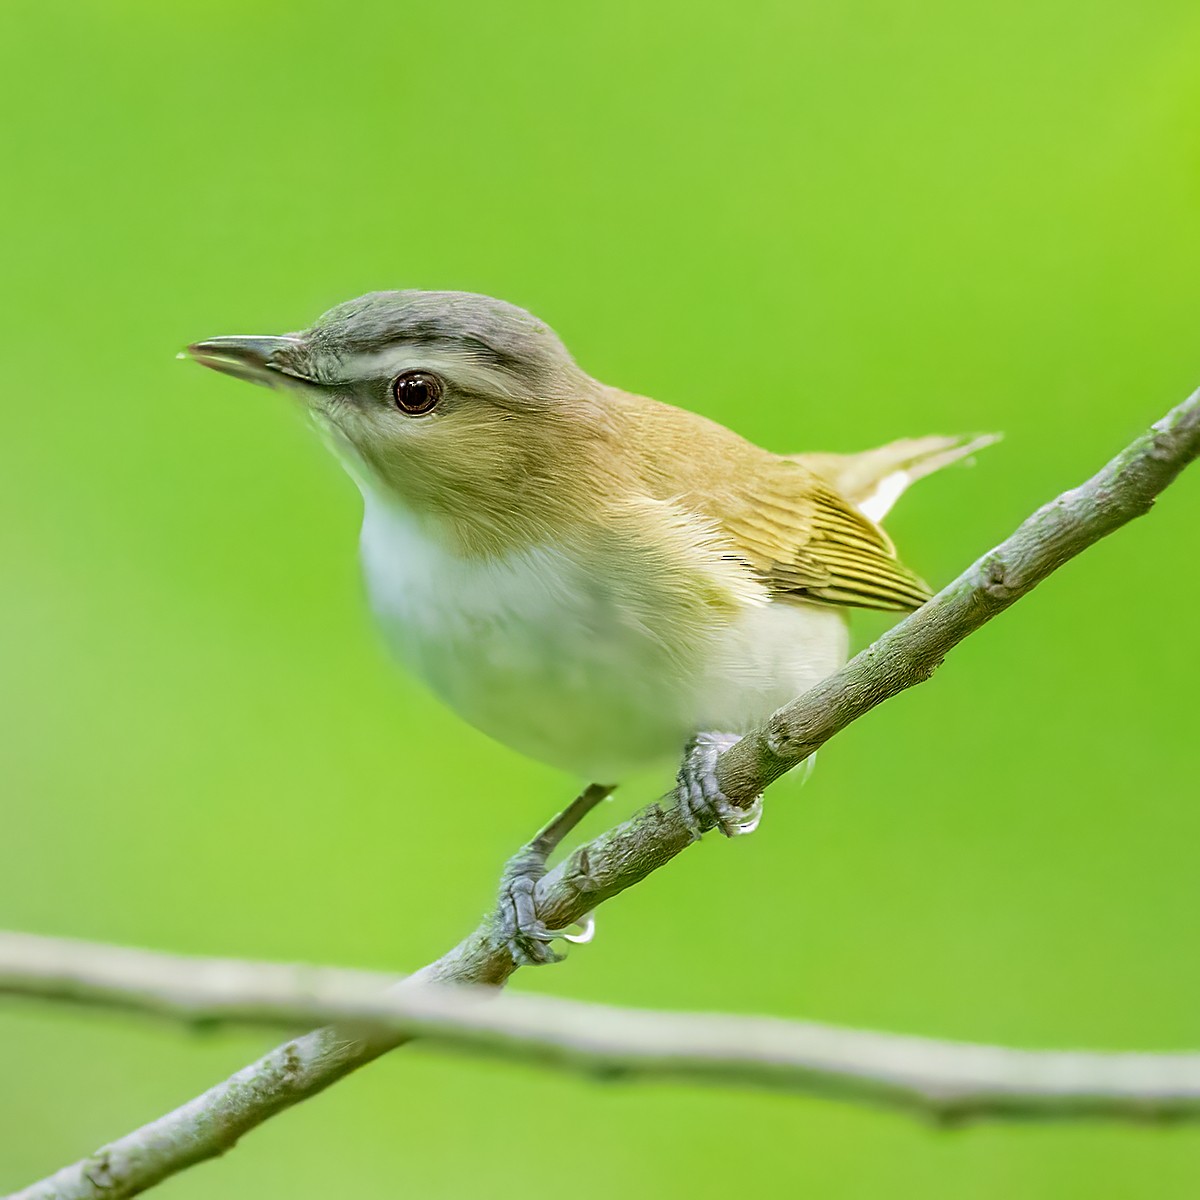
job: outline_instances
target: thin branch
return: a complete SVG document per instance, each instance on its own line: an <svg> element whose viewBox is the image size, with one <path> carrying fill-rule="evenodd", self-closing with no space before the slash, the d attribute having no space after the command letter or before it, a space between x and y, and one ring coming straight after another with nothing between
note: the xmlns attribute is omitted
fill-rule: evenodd
<svg viewBox="0 0 1200 1200"><path fill-rule="evenodd" d="M1149 513L1156 499L1200 453L1200 389L1139 437L1091 479L1042 506L1000 545L987 553L922 607L887 632L842 669L787 706L725 753L718 766L718 777L725 795L746 807L769 784L806 759L835 734L885 700L930 678L951 649L1035 588L1062 565L1132 519Z"/></svg>
<svg viewBox="0 0 1200 1200"><path fill-rule="evenodd" d="M571 1070L609 1080L664 1077L836 1097L906 1110L944 1123L989 1118L1020 1119L1102 1118L1141 1122L1200 1118L1200 1053L1174 1054L1031 1051L895 1035L772 1018L642 1011L471 987L431 984L397 989L388 974L330 968L184 957L61 939L0 932L0 993L136 1011L208 1025L227 1023L295 1027L314 1022L367 1025L479 1053Z"/></svg>
<svg viewBox="0 0 1200 1200"><path fill-rule="evenodd" d="M717 770L726 795L743 804L840 730L885 699L930 677L948 651L1074 556L1150 507L1155 499L1200 452L1200 395L1198 391L1166 416L1089 481L1047 504L928 603L823 683L776 714L723 755ZM400 1032L352 1031L329 1025L286 1043L198 1097L17 1195L22 1200L115 1200L138 1193L186 1167L226 1151L244 1134L276 1113L312 1095L406 1040ZM649 804L634 817L579 848L540 882L535 894L539 915L551 927L564 928L660 867L692 843L691 833L673 803ZM503 913L495 912L449 953L411 978L418 982L452 982L501 985L515 969L503 933Z"/></svg>

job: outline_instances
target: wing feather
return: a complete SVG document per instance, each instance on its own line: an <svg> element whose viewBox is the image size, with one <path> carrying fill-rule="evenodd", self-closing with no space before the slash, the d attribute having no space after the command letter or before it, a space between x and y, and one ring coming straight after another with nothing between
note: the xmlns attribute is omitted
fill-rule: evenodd
<svg viewBox="0 0 1200 1200"><path fill-rule="evenodd" d="M888 535L810 470L792 460L771 457L750 480L735 489L724 487L717 496L688 498L700 502L775 597L885 610L912 610L924 603L932 593L926 584L899 561Z"/></svg>
<svg viewBox="0 0 1200 1200"><path fill-rule="evenodd" d="M807 462L765 451L715 422L667 405L610 390L605 393L621 419L613 422L626 457L635 446L638 480L646 495L701 518L721 545L721 557L741 562L770 599L904 611L919 607L932 595L927 585L898 560L894 547L883 530L856 507L857 489L866 485L844 466L843 456L814 456ZM964 452L939 443L909 443L895 455L916 476ZM895 468L891 458L884 464L871 463L871 469Z"/></svg>

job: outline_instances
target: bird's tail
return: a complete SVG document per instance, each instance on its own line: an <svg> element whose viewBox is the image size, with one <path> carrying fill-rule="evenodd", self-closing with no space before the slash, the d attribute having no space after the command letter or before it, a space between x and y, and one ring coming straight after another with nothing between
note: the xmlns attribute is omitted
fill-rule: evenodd
<svg viewBox="0 0 1200 1200"><path fill-rule="evenodd" d="M854 454L813 453L790 456L823 479L872 521L879 522L890 510L898 498L916 480L966 458L975 452L1000 440L999 433L951 437L937 436L899 440L871 450Z"/></svg>

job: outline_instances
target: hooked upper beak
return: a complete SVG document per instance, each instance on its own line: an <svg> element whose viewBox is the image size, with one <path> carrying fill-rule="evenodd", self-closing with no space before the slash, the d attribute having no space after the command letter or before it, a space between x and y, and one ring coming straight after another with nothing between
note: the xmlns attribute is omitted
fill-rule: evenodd
<svg viewBox="0 0 1200 1200"><path fill-rule="evenodd" d="M236 335L212 338L189 345L178 357L190 357L199 364L246 381L267 386L277 386L284 382L279 376L296 374L277 359L280 352L299 344L299 339L291 336L246 336Z"/></svg>

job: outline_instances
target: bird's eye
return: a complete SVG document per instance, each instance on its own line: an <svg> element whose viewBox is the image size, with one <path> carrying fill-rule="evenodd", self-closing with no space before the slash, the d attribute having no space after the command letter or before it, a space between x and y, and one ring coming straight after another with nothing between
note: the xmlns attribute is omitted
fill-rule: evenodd
<svg viewBox="0 0 1200 1200"><path fill-rule="evenodd" d="M438 376L424 371L407 371L398 376L393 383L392 390L395 403L398 409L407 415L414 416L424 415L433 410L442 395L443 385Z"/></svg>

